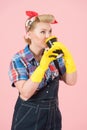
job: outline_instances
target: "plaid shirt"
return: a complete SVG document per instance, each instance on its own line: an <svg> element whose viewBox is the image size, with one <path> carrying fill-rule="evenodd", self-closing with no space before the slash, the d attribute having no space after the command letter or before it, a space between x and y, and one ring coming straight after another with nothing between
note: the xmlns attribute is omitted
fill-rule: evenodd
<svg viewBox="0 0 87 130"><path fill-rule="evenodd" d="M30 50L28 44L24 49L15 54L11 61L9 69L9 77L11 81L12 86L16 87L15 86L14 84L16 81L23 80L28 80L29 78L32 74L39 64L35 59L34 55L33 54ZM53 62L50 63L52 64L50 64L48 69L45 74L45 75L40 84L38 88L38 90L42 88L43 87L44 87L51 81L55 78L59 76L59 73L55 66Z"/></svg>

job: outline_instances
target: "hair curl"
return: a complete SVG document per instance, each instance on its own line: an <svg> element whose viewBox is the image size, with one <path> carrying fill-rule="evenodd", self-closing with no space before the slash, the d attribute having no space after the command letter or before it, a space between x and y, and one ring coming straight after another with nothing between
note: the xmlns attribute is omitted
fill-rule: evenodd
<svg viewBox="0 0 87 130"><path fill-rule="evenodd" d="M36 16L34 20L31 22L31 17L30 19L28 18L25 23L25 27L26 33L29 32L29 31L34 29L37 23L41 22L48 23L53 23L51 22L55 21L55 17L53 15L49 14L44 14ZM31 42L30 38L28 38L24 37L26 43L27 42L29 45ZM26 27L26 22L29 21L29 22Z"/></svg>

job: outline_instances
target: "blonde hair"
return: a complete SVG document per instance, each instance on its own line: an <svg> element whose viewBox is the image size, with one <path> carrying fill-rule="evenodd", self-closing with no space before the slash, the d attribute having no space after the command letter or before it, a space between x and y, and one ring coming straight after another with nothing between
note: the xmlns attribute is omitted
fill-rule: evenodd
<svg viewBox="0 0 87 130"><path fill-rule="evenodd" d="M34 29L37 23L41 22L52 23L55 21L55 17L53 15L49 14L42 14L44 15L39 15L35 17L32 19L33 18L28 18L25 23L25 27L26 33L29 32L29 31ZM32 41L28 38L24 37L26 43L27 42L29 45L31 42Z"/></svg>

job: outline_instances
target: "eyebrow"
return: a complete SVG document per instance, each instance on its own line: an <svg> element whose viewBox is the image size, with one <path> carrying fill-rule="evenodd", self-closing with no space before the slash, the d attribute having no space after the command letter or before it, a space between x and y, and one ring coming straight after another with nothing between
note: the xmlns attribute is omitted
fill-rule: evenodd
<svg viewBox="0 0 87 130"><path fill-rule="evenodd" d="M46 30L44 31L48 30L43 28L40 30ZM52 28L50 28L49 31L52 31Z"/></svg>

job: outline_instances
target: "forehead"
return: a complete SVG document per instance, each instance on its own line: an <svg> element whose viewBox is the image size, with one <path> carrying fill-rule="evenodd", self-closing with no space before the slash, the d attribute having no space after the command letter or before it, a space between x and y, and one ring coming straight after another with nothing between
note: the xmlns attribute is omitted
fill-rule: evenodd
<svg viewBox="0 0 87 130"><path fill-rule="evenodd" d="M50 23L42 22L38 22L40 23L37 23L35 28L37 29L41 29L39 30L44 29L51 29L51 27Z"/></svg>

